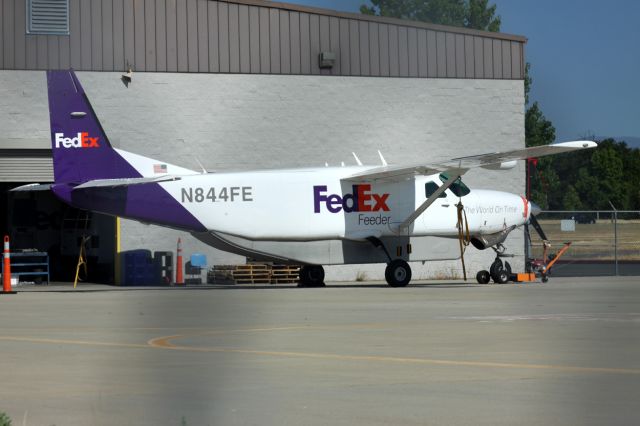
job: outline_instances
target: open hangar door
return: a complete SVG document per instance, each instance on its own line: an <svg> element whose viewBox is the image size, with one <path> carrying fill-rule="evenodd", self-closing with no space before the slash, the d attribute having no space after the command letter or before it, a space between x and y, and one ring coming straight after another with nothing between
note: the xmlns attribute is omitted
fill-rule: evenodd
<svg viewBox="0 0 640 426"><path fill-rule="evenodd" d="M22 154L14 152L0 152L0 235L10 235L11 252L26 251L37 251L49 253L50 277L52 281L73 281L79 256L80 245L84 235L89 237L86 247L86 256L88 277L81 277L89 282L114 283L114 263L116 247L116 218L73 208L58 200L51 191L38 191L10 192L11 189L28 183L51 183L53 176L50 152L37 154L31 151ZM25 277L30 280L34 277Z"/></svg>

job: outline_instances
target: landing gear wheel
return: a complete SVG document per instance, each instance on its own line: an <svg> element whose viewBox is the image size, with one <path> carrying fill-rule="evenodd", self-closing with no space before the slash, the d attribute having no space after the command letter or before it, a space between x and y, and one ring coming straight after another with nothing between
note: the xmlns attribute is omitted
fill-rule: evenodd
<svg viewBox="0 0 640 426"><path fill-rule="evenodd" d="M299 276L300 280L299 287L319 287L324 286L324 276L325 278L324 268L320 265L305 265L300 268Z"/></svg>
<svg viewBox="0 0 640 426"><path fill-rule="evenodd" d="M477 282L480 284L488 284L491 278L489 271L483 270L482 270L477 273L476 278Z"/></svg>
<svg viewBox="0 0 640 426"><path fill-rule="evenodd" d="M407 262L401 259L395 259L388 264L385 270L385 278L388 284L393 287L403 287L407 285L410 281L412 276L411 268Z"/></svg>
<svg viewBox="0 0 640 426"><path fill-rule="evenodd" d="M505 271L507 272L508 280L509 281L516 282L517 280L517 275L512 273L512 269L509 263L510 262L505 261L504 264Z"/></svg>
<svg viewBox="0 0 640 426"><path fill-rule="evenodd" d="M504 284L508 282L510 274L507 271L502 262L498 257L491 266L489 271L491 277L495 283L500 284Z"/></svg>

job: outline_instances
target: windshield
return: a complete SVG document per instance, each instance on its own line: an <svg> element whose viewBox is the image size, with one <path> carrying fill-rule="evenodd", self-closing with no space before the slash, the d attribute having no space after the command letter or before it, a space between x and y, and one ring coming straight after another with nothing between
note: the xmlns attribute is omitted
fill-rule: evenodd
<svg viewBox="0 0 640 426"><path fill-rule="evenodd" d="M456 196L461 197L468 195L470 193L470 189L462 182L461 178L458 178L449 188ZM450 179L450 177L448 173L445 172L440 174L440 180L444 183Z"/></svg>

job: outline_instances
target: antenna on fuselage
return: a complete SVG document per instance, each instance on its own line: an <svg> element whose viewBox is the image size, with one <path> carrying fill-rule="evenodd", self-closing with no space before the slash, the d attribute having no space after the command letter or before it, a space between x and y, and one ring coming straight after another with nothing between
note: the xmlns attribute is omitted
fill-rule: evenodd
<svg viewBox="0 0 640 426"><path fill-rule="evenodd" d="M202 174L206 174L208 173L204 166L202 164L197 157L194 157L195 161L197 162L200 167L202 171Z"/></svg>
<svg viewBox="0 0 640 426"><path fill-rule="evenodd" d="M383 166L388 166L387 162L382 155L382 154L379 149L378 152L379 157L380 155L380 161L381 161Z"/></svg>
<svg viewBox="0 0 640 426"><path fill-rule="evenodd" d="M355 159L357 164L360 166L364 165L363 164L358 157L355 152L352 152L352 156L353 155Z"/></svg>
<svg viewBox="0 0 640 426"><path fill-rule="evenodd" d="M387 166L388 165L380 150L376 151L378 152L381 162L383 166Z"/></svg>

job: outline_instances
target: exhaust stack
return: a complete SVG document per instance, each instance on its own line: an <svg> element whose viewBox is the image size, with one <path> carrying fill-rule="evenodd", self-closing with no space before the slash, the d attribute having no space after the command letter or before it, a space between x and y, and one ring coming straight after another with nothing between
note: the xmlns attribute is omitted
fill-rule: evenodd
<svg viewBox="0 0 640 426"><path fill-rule="evenodd" d="M470 241L474 247L480 250L484 250L490 247L492 247L505 241L509 233L514 230L517 226L513 225L512 226L501 231L493 234L483 235L477 236L473 236Z"/></svg>

